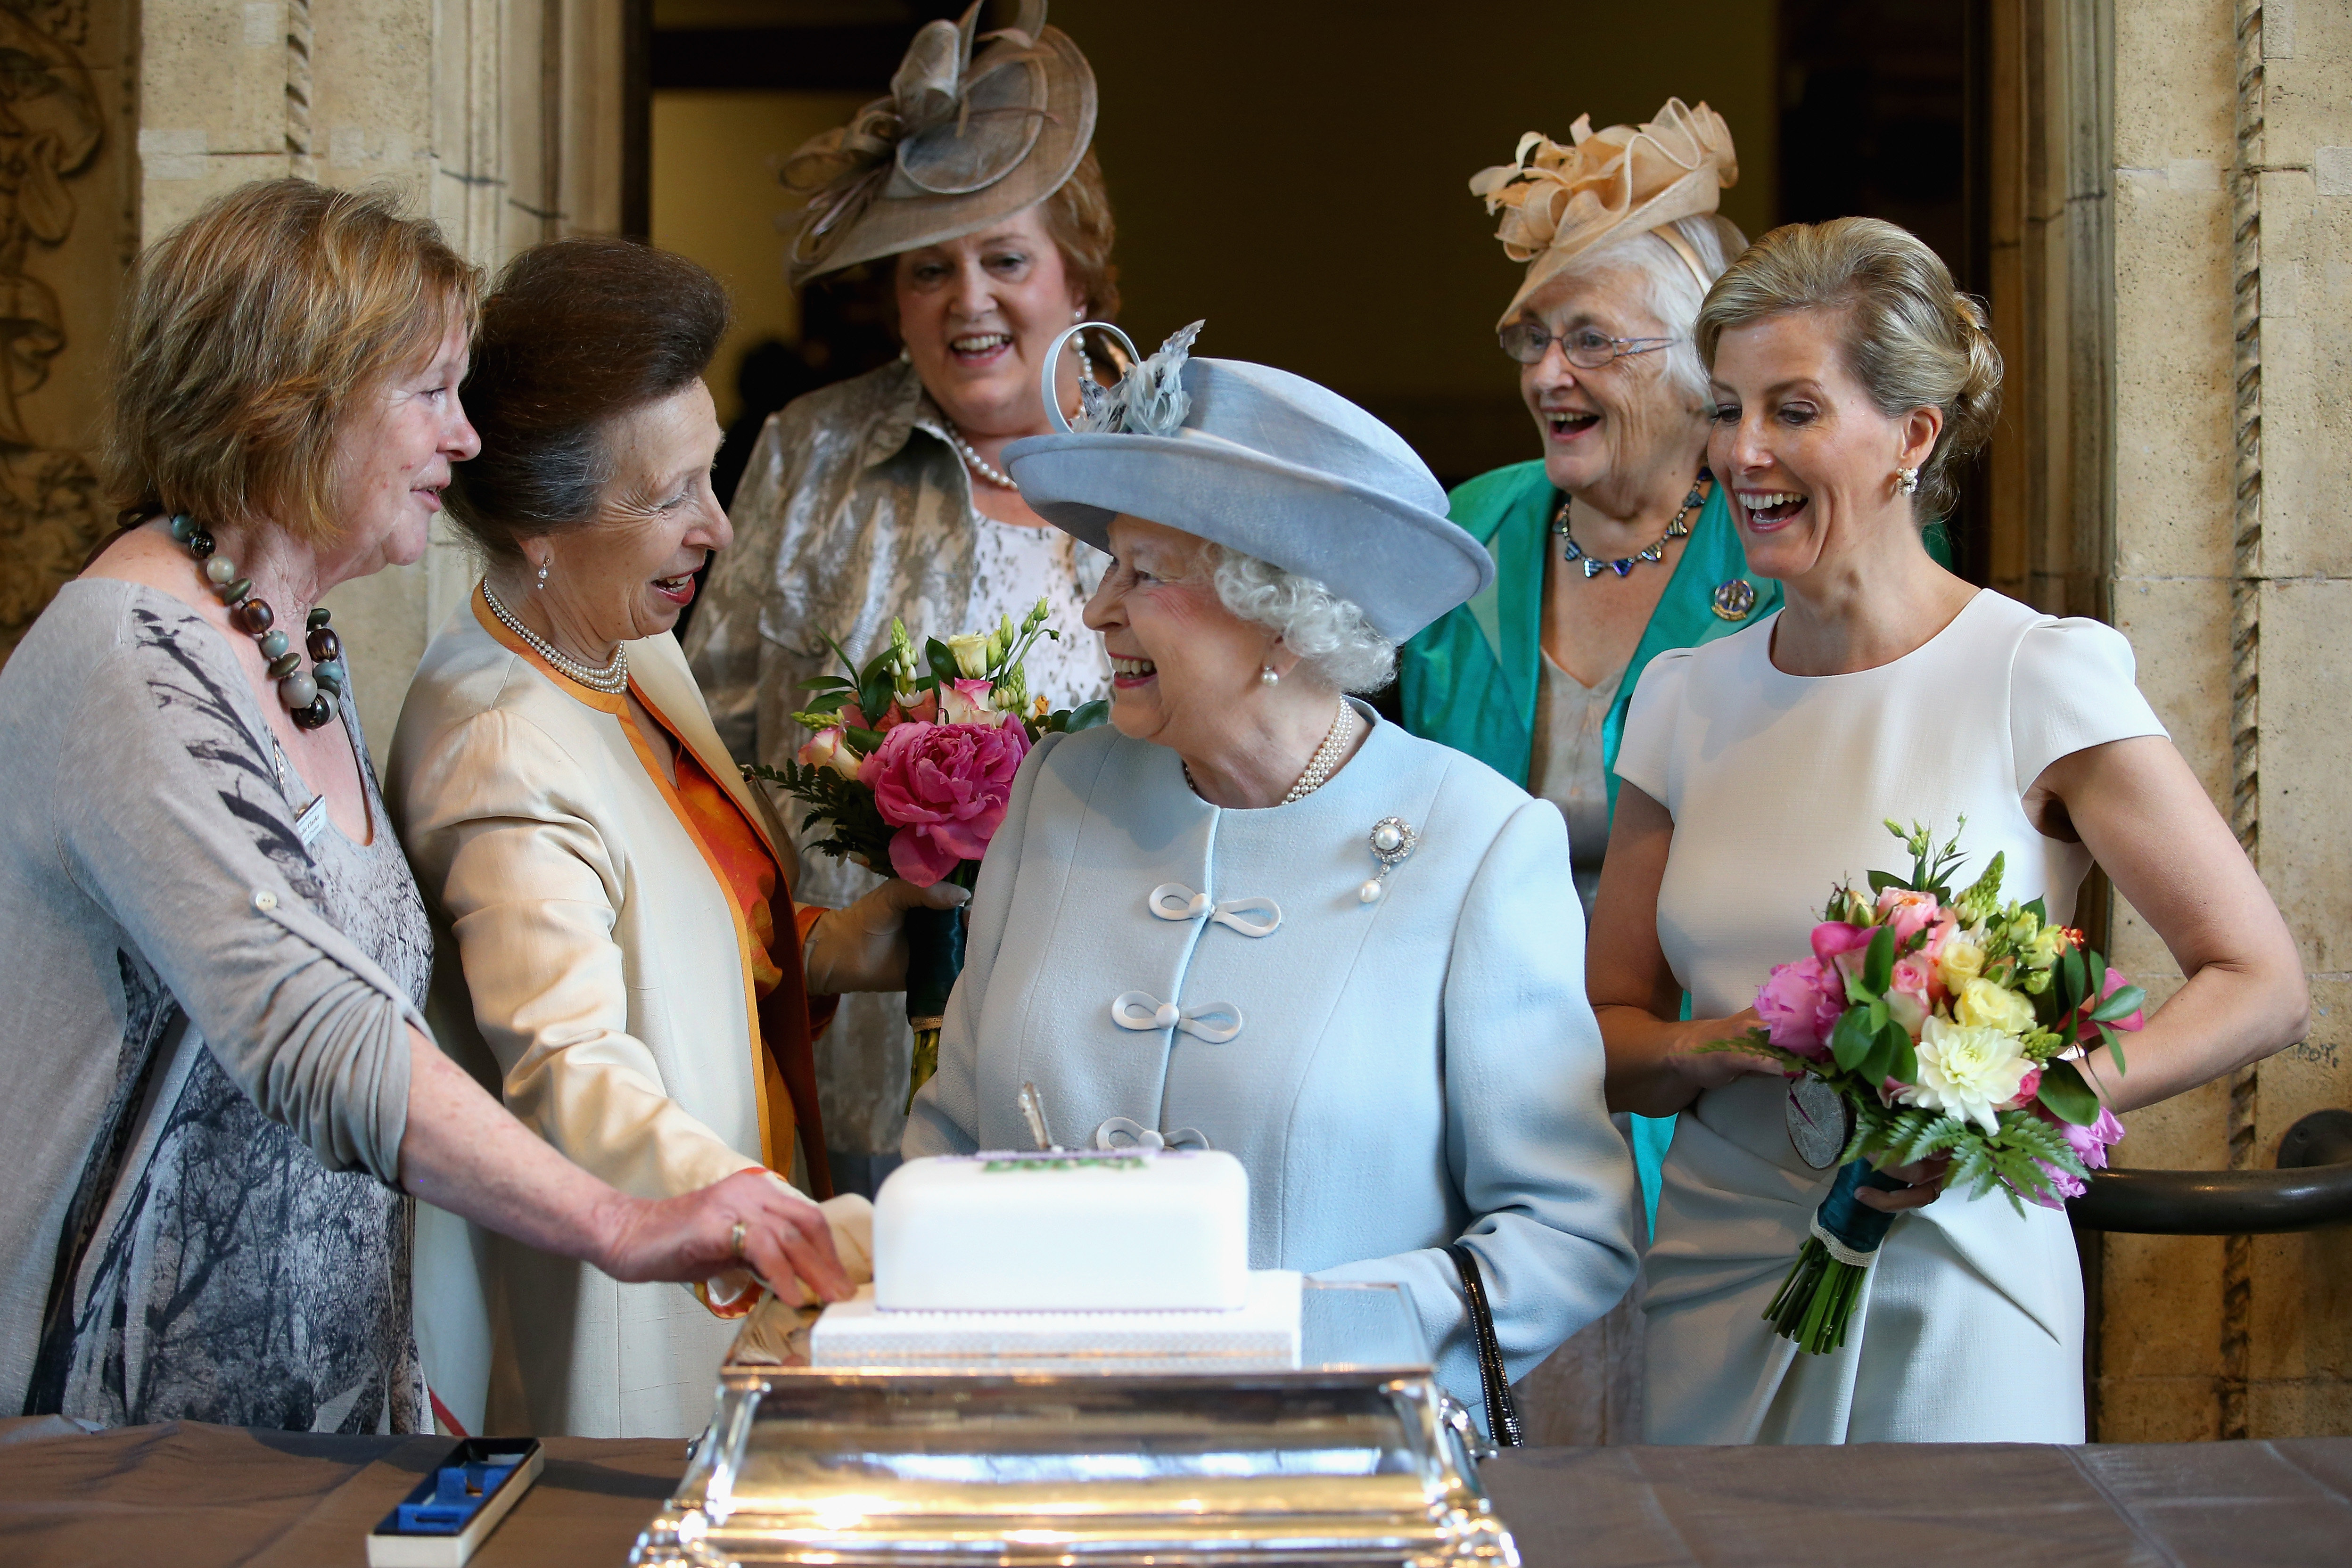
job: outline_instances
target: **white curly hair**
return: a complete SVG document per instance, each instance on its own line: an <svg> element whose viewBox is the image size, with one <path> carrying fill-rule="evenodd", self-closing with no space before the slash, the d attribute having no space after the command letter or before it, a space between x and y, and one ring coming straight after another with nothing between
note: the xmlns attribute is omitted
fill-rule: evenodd
<svg viewBox="0 0 2352 1568"><path fill-rule="evenodd" d="M1208 559L1218 600L1234 615L1273 631L1310 669L1345 692L1370 693L1387 685L1395 674L1396 644L1373 628L1356 604L1333 593L1321 580L1287 571L1264 560L1212 542Z"/></svg>

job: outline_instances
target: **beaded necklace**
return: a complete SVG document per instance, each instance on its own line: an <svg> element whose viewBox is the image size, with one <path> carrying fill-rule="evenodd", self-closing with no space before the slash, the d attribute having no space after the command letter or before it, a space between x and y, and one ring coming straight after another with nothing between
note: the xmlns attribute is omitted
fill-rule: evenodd
<svg viewBox="0 0 2352 1568"><path fill-rule="evenodd" d="M348 682L339 638L330 626L330 611L320 605L308 613L306 646L314 666L307 674L300 670L302 655L294 650L286 631L275 627L276 613L268 602L254 594L251 580L238 575L234 561L220 554L210 533L183 512L169 518L173 538L188 547L203 569L207 582L228 611L231 624L255 638L280 698L296 726L308 732L330 724L336 715L335 699L344 695Z"/></svg>

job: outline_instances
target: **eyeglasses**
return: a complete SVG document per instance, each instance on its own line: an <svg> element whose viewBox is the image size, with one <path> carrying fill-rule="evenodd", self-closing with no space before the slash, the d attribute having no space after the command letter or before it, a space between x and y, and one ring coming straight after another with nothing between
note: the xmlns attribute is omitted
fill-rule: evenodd
<svg viewBox="0 0 2352 1568"><path fill-rule="evenodd" d="M1504 352L1515 361L1529 366L1541 362L1554 340L1559 341L1570 364L1581 369L1600 369L1623 356L1651 352L1683 340L1673 338L1615 339L1590 327L1571 329L1556 340L1551 332L1538 322L1519 319L1498 331L1498 341Z"/></svg>

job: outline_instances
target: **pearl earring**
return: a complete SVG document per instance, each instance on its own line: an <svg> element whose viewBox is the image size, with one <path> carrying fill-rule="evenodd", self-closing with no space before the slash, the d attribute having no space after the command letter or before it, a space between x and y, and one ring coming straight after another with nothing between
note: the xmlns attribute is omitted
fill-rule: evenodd
<svg viewBox="0 0 2352 1568"><path fill-rule="evenodd" d="M1898 493L1907 496L1915 494L1918 487L1919 470L1916 467L1902 467L1895 470L1896 486Z"/></svg>
<svg viewBox="0 0 2352 1568"><path fill-rule="evenodd" d="M549 574L549 566L546 560L541 560L537 568L536 578L536 588L542 591L547 585Z"/></svg>
<svg viewBox="0 0 2352 1568"><path fill-rule="evenodd" d="M1278 673L1269 664L1262 667L1259 678L1262 685L1270 686L1277 685L1281 677Z"/></svg>

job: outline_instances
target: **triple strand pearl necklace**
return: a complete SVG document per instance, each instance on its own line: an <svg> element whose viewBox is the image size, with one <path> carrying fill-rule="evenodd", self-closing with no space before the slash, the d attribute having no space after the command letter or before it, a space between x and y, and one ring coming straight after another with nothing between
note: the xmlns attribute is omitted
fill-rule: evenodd
<svg viewBox="0 0 2352 1568"><path fill-rule="evenodd" d="M620 695L628 689L626 643L617 644L613 661L602 668L586 665L562 653L523 623L502 601L486 580L481 584L485 599L496 618L564 677L583 686L605 695Z"/></svg>
<svg viewBox="0 0 2352 1568"><path fill-rule="evenodd" d="M1327 782L1337 768L1359 724L1351 706L1343 697L1330 730L1309 758L1308 763L1279 804L1292 804L1315 791ZM1197 796L1201 791L1187 765L1180 763L1187 784Z"/></svg>
<svg viewBox="0 0 2352 1568"><path fill-rule="evenodd" d="M1355 730L1357 720L1351 705L1342 697L1331 728L1282 801L1285 805L1296 802L1321 787L1336 769Z"/></svg>

